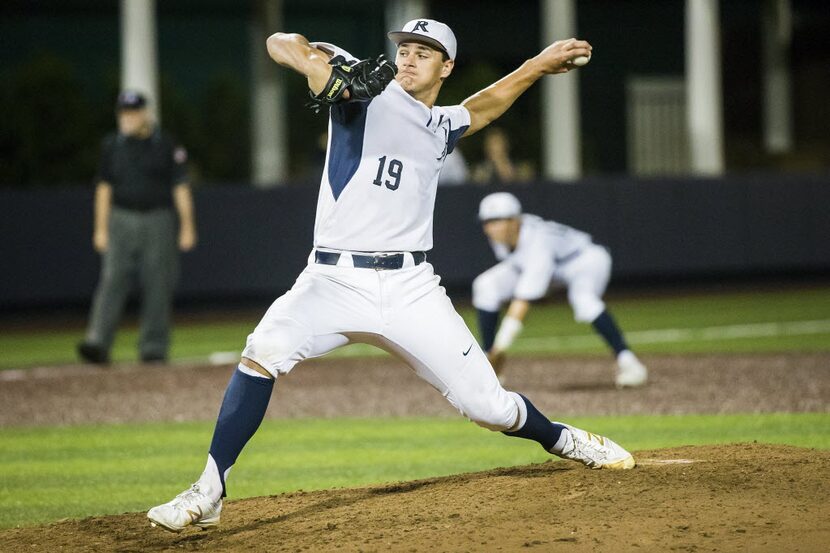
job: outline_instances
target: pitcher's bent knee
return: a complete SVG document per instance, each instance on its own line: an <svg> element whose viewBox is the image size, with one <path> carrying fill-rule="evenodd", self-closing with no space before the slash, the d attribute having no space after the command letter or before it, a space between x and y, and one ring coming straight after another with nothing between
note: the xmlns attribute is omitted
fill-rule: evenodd
<svg viewBox="0 0 830 553"><path fill-rule="evenodd" d="M289 372L307 354L305 350L309 340L310 333L303 325L291 319L278 319L267 321L262 321L253 332L248 336L246 346L243 351L242 355L260 365L273 375Z"/></svg>

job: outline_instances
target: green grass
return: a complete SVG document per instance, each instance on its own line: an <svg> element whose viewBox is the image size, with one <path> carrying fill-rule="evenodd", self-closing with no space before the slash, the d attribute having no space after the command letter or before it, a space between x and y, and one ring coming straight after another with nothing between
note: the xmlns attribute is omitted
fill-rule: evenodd
<svg viewBox="0 0 830 553"><path fill-rule="evenodd" d="M19 368L31 366L56 365L78 362L75 350L76 344L83 338L83 330L78 328L65 330L33 331L22 332L8 331L0 335L0 369ZM175 360L197 358L206 359L210 353L218 351L241 351L247 336L258 321L246 321L194 323L178 325L173 329L171 358ZM138 330L133 326L127 326L119 331L112 353L113 361L135 361L137 357L137 345Z"/></svg>
<svg viewBox="0 0 830 553"><path fill-rule="evenodd" d="M726 339L704 339L697 334L691 338L665 342L642 342L635 337L643 331L666 329L697 329L722 326L824 320L830 319L830 288L809 288L811 289L753 292L716 293L675 297L635 298L608 302L608 306L626 333L631 335L631 342L637 351L652 353L689 353L716 352L731 353L789 351L830 351L830 325L825 325L824 331L812 334L777 335ZM579 325L573 322L569 306L563 301L557 304L546 304L543 309L532 309L527 319L524 331L514 347L515 352L547 354L559 352L576 353L603 353L607 348L594 333L589 325ZM541 348L531 343L541 338L559 336L584 338ZM467 324L474 322L471 315Z"/></svg>
<svg viewBox="0 0 830 553"><path fill-rule="evenodd" d="M172 497L200 474L214 424L207 422L0 429L0 528L102 514L137 511ZM543 461L549 457L533 443L496 436L460 419L382 419L290 420L266 421L234 468L230 482L232 498L424 478ZM637 351L653 353L830 351L830 330L823 326L808 333L724 337L723 332L702 329L722 326L830 320L830 287L758 292L701 293L674 297L623 298L609 301L609 306ZM830 449L830 414L652 416L576 418L568 422L612 436L632 450L663 448L687 444L710 444L755 441ZM534 307L512 351L527 354L599 354L606 350L589 325L574 324L570 308L560 295L553 301ZM83 331L77 328L47 332L4 330L0 335L0 369L75 362L74 346ZM173 359L203 359L215 351L238 352L257 320L243 320L178 324L174 329ZM113 354L115 360L135 360L136 329L127 327L119 335ZM338 351L332 355L377 355L380 351L358 344ZM681 329L675 340L661 341L645 331L659 331ZM474 313L468 308L460 311L473 329Z"/></svg>
<svg viewBox="0 0 830 553"><path fill-rule="evenodd" d="M62 519L142 510L172 497L197 478L203 466L213 423L126 424L122 425L0 429L0 528ZM266 421L243 453L229 480L232 498L268 495L286 491L320 489L423 478L543 461L550 458L534 443L493 434L458 418L294 420ZM579 417L568 422L614 437L632 451L692 444L709 444L753 441L830 449L830 414L803 414Z"/></svg>
<svg viewBox="0 0 830 553"><path fill-rule="evenodd" d="M638 338L642 331L669 329L698 329L716 326L795 321L828 320L830 316L830 286L777 291L725 292L665 297L629 298L609 301L609 307L637 351L651 353L814 351L830 351L830 324L822 331L811 334L779 335L725 339L710 339L697 335L666 342L651 342ZM559 353L578 354L605 353L606 347L587 325L574 323L570 308L560 294L556 300L534 307L529 314L524 331L513 347L512 352L546 355ZM53 365L75 362L75 343L83 336L80 328L39 332L6 330L0 335L0 369L15 368L37 365ZM172 359L206 359L210 353L218 351L240 352L246 337L258 321L246 320L177 324L173 331ZM128 326L119 333L113 352L115 361L135 360L137 330ZM332 355L381 355L380 350L359 344L335 351ZM471 328L475 329L475 314L470 308L462 308L461 313Z"/></svg>

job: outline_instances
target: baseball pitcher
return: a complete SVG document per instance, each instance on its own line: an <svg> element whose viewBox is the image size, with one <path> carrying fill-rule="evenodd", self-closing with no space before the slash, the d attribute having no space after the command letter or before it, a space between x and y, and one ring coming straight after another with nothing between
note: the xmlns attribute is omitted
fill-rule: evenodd
<svg viewBox="0 0 830 553"><path fill-rule="evenodd" d="M630 349L623 335L602 299L610 278L612 259L606 248L594 243L590 235L574 228L530 214L523 214L519 200L510 193L501 192L487 195L479 205L479 219L499 263L482 273L473 281L473 304L477 311L482 346L498 375L502 376L505 353L520 333L531 302L545 296L553 282L567 286L567 296L577 322L590 323L615 353L617 364L615 383L619 388L643 386L647 380L647 370ZM509 302L507 312L499 327L498 320L502 306Z"/></svg>
<svg viewBox="0 0 830 553"><path fill-rule="evenodd" d="M572 39L553 43L509 75L456 106L442 107L434 105L442 85L452 72L457 50L455 35L446 24L421 18L388 35L398 46L394 65L382 58L362 60L329 43L311 43L302 35L275 33L266 42L272 60L306 77L314 108L329 112L329 141L317 207L313 246L306 267L290 290L274 302L248 338L239 366L228 384L211 443L206 467L198 481L171 501L147 512L151 523L176 532L190 525L209 527L218 524L229 471L264 416L276 378L288 374L296 364L354 342L370 343L395 355L446 398L459 412L485 428L538 442L550 453L597 468L628 469L636 464L632 456L613 441L546 418L524 396L503 389L485 355L451 303L425 255L432 247L433 210L439 173L446 157L461 137L476 132L500 116L531 84L546 75L570 71L573 59L591 53L588 42Z"/></svg>

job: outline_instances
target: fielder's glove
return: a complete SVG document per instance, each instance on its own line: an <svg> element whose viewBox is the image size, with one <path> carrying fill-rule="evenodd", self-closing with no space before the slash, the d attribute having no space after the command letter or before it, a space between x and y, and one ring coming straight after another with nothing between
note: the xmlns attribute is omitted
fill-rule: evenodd
<svg viewBox="0 0 830 553"><path fill-rule="evenodd" d="M336 56L329 61L333 68L331 76L321 92L316 95L309 91L312 100L305 105L317 113L325 106L335 105L344 101L343 96L347 89L350 94L349 101L367 101L380 94L395 77L397 70L396 66L388 61L383 54L374 59L367 59L351 63L347 62L343 56Z"/></svg>

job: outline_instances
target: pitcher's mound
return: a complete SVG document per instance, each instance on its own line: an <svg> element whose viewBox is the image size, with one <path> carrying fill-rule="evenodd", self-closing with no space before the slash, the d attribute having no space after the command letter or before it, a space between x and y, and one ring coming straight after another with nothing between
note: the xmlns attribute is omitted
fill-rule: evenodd
<svg viewBox="0 0 830 553"><path fill-rule="evenodd" d="M228 502L219 528L207 531L192 529L176 535L151 527L143 512L57 523L40 527L7 530L0 533L1 551L313 551L454 551L521 551L532 547L539 551L754 551L825 551L829 543L830 451L758 444L735 444L637 452L641 465L631 471L596 471L563 461L372 487L294 493Z"/></svg>

